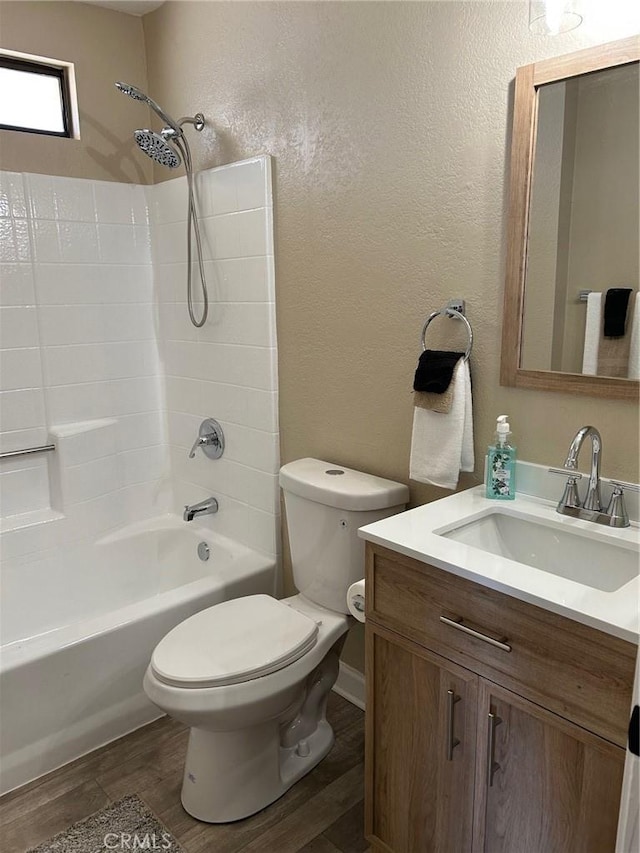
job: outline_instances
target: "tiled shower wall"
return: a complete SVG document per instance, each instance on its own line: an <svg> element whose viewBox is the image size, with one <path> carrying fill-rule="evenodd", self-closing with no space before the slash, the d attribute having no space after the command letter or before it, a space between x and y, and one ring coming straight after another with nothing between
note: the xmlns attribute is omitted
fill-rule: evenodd
<svg viewBox="0 0 640 853"><path fill-rule="evenodd" d="M271 169L270 157L260 157L200 173L197 177L196 190L210 303L208 321L197 330L188 319L185 276L187 183L183 177L148 188L155 279L159 304L161 352L166 380L166 397L174 507L181 514L183 506L213 495L219 500L219 514L205 518L220 533L271 555L277 555L279 537L277 383ZM194 459L187 458L202 419L212 416L222 424L227 444L221 460L208 460L199 449ZM197 269L194 263L193 282L197 317L201 316L202 300Z"/></svg>
<svg viewBox="0 0 640 853"><path fill-rule="evenodd" d="M58 452L3 460L0 464L0 496L4 531L17 531L26 548L45 543L34 529L30 537L22 528L41 517L57 521L56 511L69 512L82 503L86 512L93 503L104 519L101 530L160 512L168 505L166 441L163 428L160 365L157 346L149 229L144 188L132 185L6 172L0 174L0 301L0 370L0 449L14 450L56 441ZM76 529L77 538L87 533Z"/></svg>
<svg viewBox="0 0 640 853"><path fill-rule="evenodd" d="M220 501L220 514L205 520L218 531L269 554L277 554L277 488L278 448L270 160L259 158L199 174L197 187L211 303L209 322L199 331L188 322L185 293L186 223L186 178L151 187L0 172L0 449L12 450L56 440L56 453L0 462L0 495L3 524L3 555L16 557L166 511L214 494ZM228 445L223 459L213 462L199 452L193 461L186 458L202 418L214 416L224 425ZM40 520L60 520L63 510L68 524L40 525ZM152 263L147 205L151 213ZM82 518L82 524L71 523L71 516Z"/></svg>

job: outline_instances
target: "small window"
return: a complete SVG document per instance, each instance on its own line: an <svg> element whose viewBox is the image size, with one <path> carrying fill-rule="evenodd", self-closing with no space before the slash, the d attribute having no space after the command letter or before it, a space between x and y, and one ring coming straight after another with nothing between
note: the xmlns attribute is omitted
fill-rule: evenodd
<svg viewBox="0 0 640 853"><path fill-rule="evenodd" d="M69 89L65 67L30 61L0 53L0 129L13 130L64 137L72 137Z"/></svg>

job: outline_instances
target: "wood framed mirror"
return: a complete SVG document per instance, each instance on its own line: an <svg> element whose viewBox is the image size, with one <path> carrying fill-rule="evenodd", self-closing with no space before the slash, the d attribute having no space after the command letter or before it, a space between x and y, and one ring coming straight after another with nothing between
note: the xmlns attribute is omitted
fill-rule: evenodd
<svg viewBox="0 0 640 853"><path fill-rule="evenodd" d="M640 62L640 36L633 37L522 67L516 72L508 211L507 250L500 381L502 385L632 399L638 399L640 358L630 346L639 340L640 326L639 266L640 260L638 115ZM632 290L622 320L624 333L605 337L603 319L605 300L608 312L621 291ZM617 295L606 296L614 288Z"/></svg>

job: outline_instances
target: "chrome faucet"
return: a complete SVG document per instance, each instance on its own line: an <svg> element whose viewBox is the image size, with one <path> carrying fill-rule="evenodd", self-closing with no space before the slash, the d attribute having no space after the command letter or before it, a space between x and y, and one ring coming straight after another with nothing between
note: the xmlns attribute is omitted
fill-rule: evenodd
<svg viewBox="0 0 640 853"><path fill-rule="evenodd" d="M192 521L195 517L206 514L215 514L218 510L218 501L213 496L191 506L185 504L183 516L184 521L188 522Z"/></svg>
<svg viewBox="0 0 640 853"><path fill-rule="evenodd" d="M637 485L618 481L610 481L613 491L606 511L602 509L600 474L600 467L602 447L602 437L595 427L588 425L578 430L571 443L563 468L559 469L549 468L550 473L568 475L563 494L556 508L558 513L613 527L628 527L630 522L624 503L623 489L640 490ZM577 484L583 475L577 471L577 462L581 447L587 437L591 438L592 451L591 460L591 468L586 496L583 504L580 499Z"/></svg>
<svg viewBox="0 0 640 853"><path fill-rule="evenodd" d="M577 432L572 441L564 465L565 469L577 470L577 462L581 447L585 439L590 436L592 445L591 468L587 493L583 506L585 510L590 510L598 512L602 511L602 505L600 489L600 459L602 447L602 440L599 432L595 427L587 425L583 427Z"/></svg>

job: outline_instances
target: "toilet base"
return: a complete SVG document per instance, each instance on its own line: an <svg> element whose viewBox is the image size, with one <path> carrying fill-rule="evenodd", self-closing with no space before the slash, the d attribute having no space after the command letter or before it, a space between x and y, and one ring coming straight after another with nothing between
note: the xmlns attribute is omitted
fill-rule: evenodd
<svg viewBox="0 0 640 853"><path fill-rule="evenodd" d="M198 820L213 823L223 823L243 819L261 810L279 798L296 782L310 771L329 753L335 741L332 727L322 718L313 733L293 747L281 747L279 727L276 720L236 732L214 732L191 728L184 775L181 799L185 810Z"/></svg>

